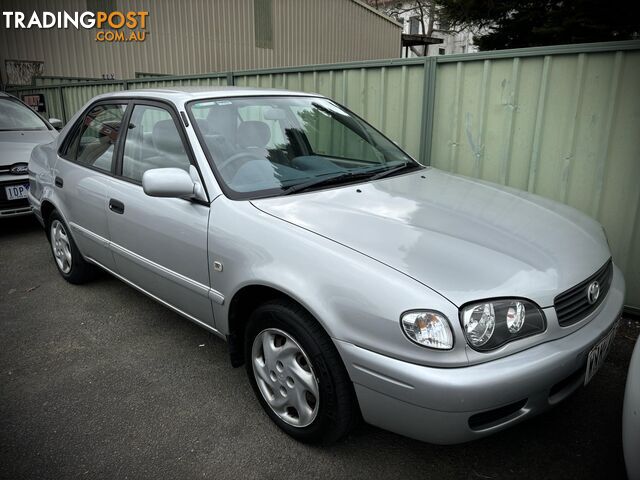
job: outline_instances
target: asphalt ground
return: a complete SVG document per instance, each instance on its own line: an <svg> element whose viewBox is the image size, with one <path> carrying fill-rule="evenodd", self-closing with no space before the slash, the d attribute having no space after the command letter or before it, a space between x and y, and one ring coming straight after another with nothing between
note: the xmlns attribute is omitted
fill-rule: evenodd
<svg viewBox="0 0 640 480"><path fill-rule="evenodd" d="M608 359L591 383L549 412L493 436L459 446L436 446L418 442L363 424L339 444L324 448L301 445L279 431L262 411L241 369L230 368L226 343L106 274L84 286L69 285L59 276L42 229L32 217L0 222L0 478L17 479L103 478L107 479L276 478L433 478L442 479L555 478L606 479L625 478L621 444L621 413L626 372L635 339L640 331L637 322L624 319Z"/></svg>

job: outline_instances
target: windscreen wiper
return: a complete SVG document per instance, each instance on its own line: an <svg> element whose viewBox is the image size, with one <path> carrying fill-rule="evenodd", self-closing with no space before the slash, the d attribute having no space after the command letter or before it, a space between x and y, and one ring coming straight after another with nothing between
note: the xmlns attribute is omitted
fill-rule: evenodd
<svg viewBox="0 0 640 480"><path fill-rule="evenodd" d="M413 162L406 162L401 165L390 169L386 169L383 171L375 174L370 177L368 181L372 181L399 173L405 170L411 170L421 168L419 165Z"/></svg>
<svg viewBox="0 0 640 480"><path fill-rule="evenodd" d="M283 194L287 195L304 191L317 187L338 184L347 182L361 178L365 178L371 176L371 171L352 171L350 172L345 172L335 175L327 177L319 178L306 182L285 188Z"/></svg>
<svg viewBox="0 0 640 480"><path fill-rule="evenodd" d="M283 193L286 195L308 190L312 188L343 183L360 179L374 180L398 173L404 170L410 170L419 168L421 167L413 162L406 162L401 165L390 169L384 168L380 172L380 168L371 169L356 171L345 172L328 177L321 178L317 178L311 181L287 187Z"/></svg>

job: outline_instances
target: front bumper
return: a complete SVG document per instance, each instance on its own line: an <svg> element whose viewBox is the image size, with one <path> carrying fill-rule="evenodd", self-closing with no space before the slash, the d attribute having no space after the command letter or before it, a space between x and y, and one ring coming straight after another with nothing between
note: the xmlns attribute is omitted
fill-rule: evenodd
<svg viewBox="0 0 640 480"><path fill-rule="evenodd" d="M14 200L9 200L7 197L5 187L15 185L29 184L29 180L28 176L17 176L3 175L0 179L0 218L16 217L17 216L28 215L32 213L31 207L27 198Z"/></svg>
<svg viewBox="0 0 640 480"><path fill-rule="evenodd" d="M454 444L476 439L505 428L544 411L565 398L583 384L587 357L591 348L609 332L619 318L623 307L625 284L621 273L616 266L608 296L582 328L566 336L496 360L461 368L435 368L403 362L339 340L334 340L352 380L364 419L369 423L412 438L438 444ZM553 308L546 321L557 321Z"/></svg>

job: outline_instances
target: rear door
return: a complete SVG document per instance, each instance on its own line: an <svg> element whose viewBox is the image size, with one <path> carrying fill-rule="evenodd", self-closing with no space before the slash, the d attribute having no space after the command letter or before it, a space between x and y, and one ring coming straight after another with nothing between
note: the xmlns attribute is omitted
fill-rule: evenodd
<svg viewBox="0 0 640 480"><path fill-rule="evenodd" d="M187 170L194 163L178 118L171 107L160 102L134 101L119 156L116 176L109 191L108 225L111 235L111 245L118 273L144 290L195 320L214 326L210 297L207 237L209 215L209 203L179 198L161 198L146 196L141 185L142 175L148 169L171 167Z"/></svg>
<svg viewBox="0 0 640 480"><path fill-rule="evenodd" d="M108 101L94 104L76 125L61 147L56 165L55 187L60 209L68 222L74 239L83 255L96 261L105 267L113 270L115 263L108 244L109 236L107 221L107 192L116 168L115 154L120 137L121 127L128 105L127 101L118 102Z"/></svg>

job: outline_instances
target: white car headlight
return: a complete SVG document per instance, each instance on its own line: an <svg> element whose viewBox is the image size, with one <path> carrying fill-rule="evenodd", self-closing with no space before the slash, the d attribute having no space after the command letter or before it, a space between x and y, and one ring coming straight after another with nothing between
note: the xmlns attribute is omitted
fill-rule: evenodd
<svg viewBox="0 0 640 480"><path fill-rule="evenodd" d="M495 329L495 311L492 303L486 303L477 305L464 311L463 323L465 334L468 340L473 346L478 347L486 344L491 338Z"/></svg>
<svg viewBox="0 0 640 480"><path fill-rule="evenodd" d="M461 309L460 317L464 333L470 346L476 350L483 351L492 350L512 341L543 332L546 328L546 320L544 314L540 308L532 302L522 299L497 299L468 304Z"/></svg>
<svg viewBox="0 0 640 480"><path fill-rule="evenodd" d="M419 345L435 349L448 350L453 347L453 335L448 320L443 314L433 311L413 311L403 314L401 318L401 324L404 332L410 340Z"/></svg>

